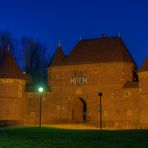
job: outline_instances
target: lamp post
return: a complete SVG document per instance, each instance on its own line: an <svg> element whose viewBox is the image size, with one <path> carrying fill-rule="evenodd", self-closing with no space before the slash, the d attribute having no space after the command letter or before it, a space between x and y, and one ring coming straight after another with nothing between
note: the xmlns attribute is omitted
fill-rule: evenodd
<svg viewBox="0 0 148 148"><path fill-rule="evenodd" d="M39 111L39 127L41 127L41 126L42 122L41 124L42 120L42 96L41 96L44 91L44 88L43 87L39 87L38 89L39 95L40 93L40 98Z"/></svg>
<svg viewBox="0 0 148 148"><path fill-rule="evenodd" d="M100 130L102 130L102 97L101 99L102 95L102 92L100 92L98 93L99 99L99 103L100 101L99 106L100 118Z"/></svg>

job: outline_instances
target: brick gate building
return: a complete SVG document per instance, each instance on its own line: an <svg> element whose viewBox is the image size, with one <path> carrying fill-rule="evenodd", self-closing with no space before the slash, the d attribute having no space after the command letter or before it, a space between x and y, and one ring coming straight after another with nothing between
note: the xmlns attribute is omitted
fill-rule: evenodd
<svg viewBox="0 0 148 148"><path fill-rule="evenodd" d="M51 90L42 95L42 124L59 123L84 123L99 126L100 120L100 111L99 107L100 105L98 93L102 92L102 120L103 128L110 129L148 129L148 86L147 88L148 80L148 57L144 62L141 68L138 70L134 61L123 41L118 37L101 37L101 38L81 40L77 44L67 57L65 55L61 47L59 45L48 67L48 83L51 88ZM25 81L22 76L18 75L14 76L5 74L3 77L1 73L10 73L17 74L12 70L8 71L4 71L6 64L0 65L0 87L2 92L0 96L0 111L1 113L0 120L20 120L21 123L35 125L39 123L39 93L24 90ZM8 92L2 91L7 87L12 88L17 88L18 92L9 90L10 96L7 96ZM6 82L8 79L16 84ZM8 109L10 113L8 117ZM6 62L9 59L5 58ZM3 63L4 59L0 61ZM14 112L14 105L16 109ZM15 93L16 95L12 97Z"/></svg>

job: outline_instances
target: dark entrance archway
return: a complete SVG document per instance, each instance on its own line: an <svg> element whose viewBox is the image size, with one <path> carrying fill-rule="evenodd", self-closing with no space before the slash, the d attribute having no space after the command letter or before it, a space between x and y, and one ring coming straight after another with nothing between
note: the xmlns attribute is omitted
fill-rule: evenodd
<svg viewBox="0 0 148 148"><path fill-rule="evenodd" d="M80 102L81 100L82 106L82 120L83 122L87 122L87 105L85 101L81 98L79 97Z"/></svg>
<svg viewBox="0 0 148 148"><path fill-rule="evenodd" d="M75 101L72 107L71 114L71 120L74 122L87 122L87 105L85 100L80 97L76 99L75 100Z"/></svg>

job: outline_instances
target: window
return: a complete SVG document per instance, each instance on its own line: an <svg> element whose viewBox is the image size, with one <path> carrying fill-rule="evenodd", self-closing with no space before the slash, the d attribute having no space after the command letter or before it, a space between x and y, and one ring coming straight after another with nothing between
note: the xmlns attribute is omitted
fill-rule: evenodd
<svg viewBox="0 0 148 148"><path fill-rule="evenodd" d="M18 97L22 97L22 86L20 85L18 85Z"/></svg>
<svg viewBox="0 0 148 148"><path fill-rule="evenodd" d="M31 112L30 114L33 119L35 116L35 112Z"/></svg>
<svg viewBox="0 0 148 148"><path fill-rule="evenodd" d="M130 92L125 92L124 95L124 97L130 97Z"/></svg>
<svg viewBox="0 0 148 148"><path fill-rule="evenodd" d="M127 116L130 117L132 116L132 113L129 109L127 112Z"/></svg>
<svg viewBox="0 0 148 148"><path fill-rule="evenodd" d="M57 105L56 109L59 110L60 110L60 105Z"/></svg>
<svg viewBox="0 0 148 148"><path fill-rule="evenodd" d="M142 88L139 88L139 93L141 96L142 92Z"/></svg>

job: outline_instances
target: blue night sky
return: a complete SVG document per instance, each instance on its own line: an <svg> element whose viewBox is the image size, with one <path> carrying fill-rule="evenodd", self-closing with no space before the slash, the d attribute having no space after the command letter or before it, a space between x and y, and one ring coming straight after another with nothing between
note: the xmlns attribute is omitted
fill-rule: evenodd
<svg viewBox="0 0 148 148"><path fill-rule="evenodd" d="M50 58L56 49L58 40L60 40L63 48L66 54L72 49L79 40L80 36L83 38L94 38L99 37L103 32L109 36L116 36L120 33L122 38L126 44L130 52L138 65L139 66L141 65L144 59L148 54L148 1L144 0L0 0L0 30L9 30L13 36L20 37L24 35L28 37L32 37L41 41L44 45L48 47Z"/></svg>

